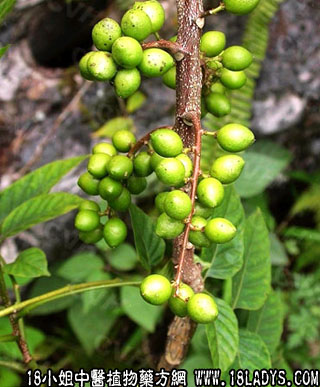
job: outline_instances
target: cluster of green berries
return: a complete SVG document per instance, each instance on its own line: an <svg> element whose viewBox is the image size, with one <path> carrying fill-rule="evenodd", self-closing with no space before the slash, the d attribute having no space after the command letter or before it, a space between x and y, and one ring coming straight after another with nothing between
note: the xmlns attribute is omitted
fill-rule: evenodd
<svg viewBox="0 0 320 387"><path fill-rule="evenodd" d="M197 323L204 323L204 324L212 322L217 318L218 314L217 306L213 298L209 295L205 293L197 293L195 294L191 287L182 283L177 290L171 284L167 278L161 275L153 274L146 277L141 283L140 290L142 297L149 303L153 305L161 305L167 302L172 312L179 317L184 317L188 316Z"/></svg>
<svg viewBox="0 0 320 387"><path fill-rule="evenodd" d="M120 25L114 20L110 18L106 18L97 23L94 27L92 33L93 42L95 46L99 51L92 51L83 56L79 63L80 73L85 79L93 81L111 81L114 85L116 93L120 98L127 98L134 94L139 88L141 83L141 75L148 77L159 77L163 75L174 66L174 60L172 56L164 50L156 48L151 48L143 50L141 43L150 35L159 31L163 25L165 20L165 14L162 6L157 0L149 0L142 2L135 2L132 8L123 15Z"/></svg>

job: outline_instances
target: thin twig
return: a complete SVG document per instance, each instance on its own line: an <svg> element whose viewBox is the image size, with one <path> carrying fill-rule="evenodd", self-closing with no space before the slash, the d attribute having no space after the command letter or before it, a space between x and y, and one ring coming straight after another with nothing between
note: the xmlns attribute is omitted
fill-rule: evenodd
<svg viewBox="0 0 320 387"><path fill-rule="evenodd" d="M218 14L220 12L224 10L225 10L225 5L222 1L218 7L207 10L203 12L201 16L202 18L205 17Z"/></svg>

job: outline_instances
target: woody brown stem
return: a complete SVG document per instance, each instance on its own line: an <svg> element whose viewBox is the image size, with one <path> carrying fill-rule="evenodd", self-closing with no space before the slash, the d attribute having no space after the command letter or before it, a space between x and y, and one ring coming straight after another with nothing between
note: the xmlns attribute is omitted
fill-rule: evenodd
<svg viewBox="0 0 320 387"><path fill-rule="evenodd" d="M169 41L167 40L161 39L159 40L142 44L142 47L144 50L150 48L159 48L168 50L175 58L178 61L182 60L185 55L189 54L189 53L186 48L176 42Z"/></svg>

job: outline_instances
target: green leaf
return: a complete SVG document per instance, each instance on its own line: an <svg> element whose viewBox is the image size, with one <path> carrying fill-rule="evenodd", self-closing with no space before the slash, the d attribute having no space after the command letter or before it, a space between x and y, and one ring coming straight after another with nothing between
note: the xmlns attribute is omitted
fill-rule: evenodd
<svg viewBox="0 0 320 387"><path fill-rule="evenodd" d="M216 298L216 300L219 312L217 320L213 323L206 325L206 330L209 347L211 354L213 367L216 369L221 369L223 372L227 370L233 362L237 353L239 344L238 321L232 309L225 301Z"/></svg>
<svg viewBox="0 0 320 387"><path fill-rule="evenodd" d="M35 248L30 248L25 250L19 254L14 263L8 264L4 266L4 273L19 277L34 278L44 276L50 276L50 273L48 272L47 261L45 253L41 249Z"/></svg>
<svg viewBox="0 0 320 387"><path fill-rule="evenodd" d="M81 302L76 302L68 311L68 319L70 324L78 339L88 355L92 355L110 331L116 320L121 313L116 302L116 298L114 294L110 298L109 294L104 301L86 311L85 311Z"/></svg>
<svg viewBox="0 0 320 387"><path fill-rule="evenodd" d="M276 234L272 233L269 234L270 242L270 249L271 261L272 265L283 266L284 266L288 265L289 261L286 251L284 246L277 236Z"/></svg>
<svg viewBox="0 0 320 387"><path fill-rule="evenodd" d="M116 132L119 130L125 130L134 131L134 128L135 129L133 120L131 118L121 117L117 117L108 121L100 128L92 134L92 137L96 138L105 137L111 138L114 134Z"/></svg>
<svg viewBox="0 0 320 387"><path fill-rule="evenodd" d="M244 261L242 269L233 277L232 298L232 308L237 308L253 310L259 309L263 305L270 290L271 274L270 249L269 234L263 217L259 209L247 219L244 232Z"/></svg>
<svg viewBox="0 0 320 387"><path fill-rule="evenodd" d="M6 53L10 46L11 45L5 45L7 46L0 47L0 58Z"/></svg>
<svg viewBox="0 0 320 387"><path fill-rule="evenodd" d="M284 308L281 299L280 294L275 292L271 292L268 297L264 305L259 310L255 311L250 311L248 320L247 325L248 330L255 333L259 334L259 335L268 347L270 353L273 354L279 344L283 328L283 324Z"/></svg>
<svg viewBox="0 0 320 387"><path fill-rule="evenodd" d="M270 354L267 347L259 335L240 328L239 341L239 349L234 364L230 367L233 369L248 369L252 373L254 370L269 369L271 368L271 361Z"/></svg>
<svg viewBox="0 0 320 387"><path fill-rule="evenodd" d="M19 376L15 373L3 367L0 367L0 384L1 386L12 387L20 386L21 384L21 380Z"/></svg>
<svg viewBox="0 0 320 387"><path fill-rule="evenodd" d="M188 356L186 360L182 365L180 368L187 371L188 377L188 387L196 387L194 375L194 370L197 369L212 369L212 366L210 358L200 354L196 354L194 355ZM198 387L201 384L197 384Z"/></svg>
<svg viewBox="0 0 320 387"><path fill-rule="evenodd" d="M87 312L92 308L98 305L102 300L106 298L107 295L112 293L113 289L94 289L96 290L91 290L83 293L81 296L83 303L83 312ZM97 272L90 272L86 279L87 282L102 281L111 280L112 278L110 274L105 272L99 271L95 271Z"/></svg>
<svg viewBox="0 0 320 387"><path fill-rule="evenodd" d="M40 195L25 202L13 210L4 221L2 225L1 232L4 237L10 237L37 224L53 219L65 214L78 207L83 200L79 197L75 195L67 193L54 193L50 194L46 194Z"/></svg>
<svg viewBox="0 0 320 387"><path fill-rule="evenodd" d="M139 288L127 286L121 288L120 295L121 293L121 304L126 315L132 320L145 329L149 332L154 332L158 320L162 312L162 308L158 306L154 306L149 304L141 297Z"/></svg>
<svg viewBox="0 0 320 387"><path fill-rule="evenodd" d="M285 230L284 235L286 237L291 238L295 238L300 240L304 240L316 242L320 242L320 231L315 230L313 229L295 226L294 227L290 227Z"/></svg>
<svg viewBox="0 0 320 387"><path fill-rule="evenodd" d="M103 260L98 256L92 252L83 252L73 256L69 258L63 263L59 267L56 272L57 275L67 280L72 283L75 283L87 280L88 276L93 272L102 271L104 264Z"/></svg>
<svg viewBox="0 0 320 387"><path fill-rule="evenodd" d="M0 224L6 216L14 209L24 202L36 196L49 192L52 187L66 174L73 168L76 166L88 156L81 156L63 160L61 160L50 163L28 174L11 185L0 193Z"/></svg>
<svg viewBox="0 0 320 387"><path fill-rule="evenodd" d="M237 190L241 197L246 198L256 195L264 191L267 186L287 167L291 160L292 156L289 151L277 144L269 141L259 141L243 155L246 163L243 171L240 177L235 184Z"/></svg>
<svg viewBox="0 0 320 387"><path fill-rule="evenodd" d="M0 4L0 24L1 24L7 15L12 9L14 6L16 2L16 0L3 0Z"/></svg>
<svg viewBox="0 0 320 387"><path fill-rule="evenodd" d="M125 243L114 249L112 250L109 258L109 262L112 267L117 270L122 271L128 271L133 270L136 266L138 262L136 250L130 245Z"/></svg>
<svg viewBox="0 0 320 387"><path fill-rule="evenodd" d="M164 255L165 249L165 242L155 234L155 226L151 218L135 205L130 205L130 212L132 224L134 235L135 244L138 256L143 266L147 269L149 269L153 266L157 265L162 259Z"/></svg>

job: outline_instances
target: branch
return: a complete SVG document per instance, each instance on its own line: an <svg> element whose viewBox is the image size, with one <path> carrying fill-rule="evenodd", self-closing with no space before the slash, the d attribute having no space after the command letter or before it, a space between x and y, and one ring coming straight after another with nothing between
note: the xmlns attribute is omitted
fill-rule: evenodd
<svg viewBox="0 0 320 387"><path fill-rule="evenodd" d="M177 61L181 61L184 57L186 55L190 54L190 52L182 47L179 43L166 40L162 39L160 39L160 40L142 44L142 47L144 50L150 48L156 48L167 49L174 56Z"/></svg>

